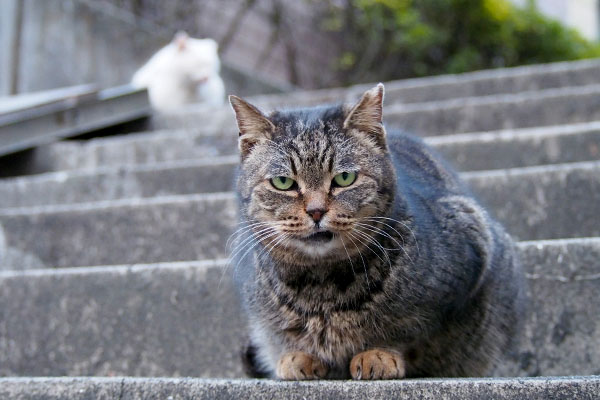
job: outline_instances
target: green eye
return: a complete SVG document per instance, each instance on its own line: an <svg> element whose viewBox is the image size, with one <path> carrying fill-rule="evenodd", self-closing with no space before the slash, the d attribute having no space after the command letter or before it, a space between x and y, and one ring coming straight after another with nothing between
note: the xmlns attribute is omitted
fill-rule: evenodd
<svg viewBox="0 0 600 400"><path fill-rule="evenodd" d="M354 172L342 172L342 173L335 175L333 180L336 185L340 187L346 187L351 185L356 179L356 173Z"/></svg>
<svg viewBox="0 0 600 400"><path fill-rule="evenodd" d="M271 179L270 181L273 186L274 187L279 190L288 190L292 188L294 186L295 182L294 180L288 177L279 176Z"/></svg>

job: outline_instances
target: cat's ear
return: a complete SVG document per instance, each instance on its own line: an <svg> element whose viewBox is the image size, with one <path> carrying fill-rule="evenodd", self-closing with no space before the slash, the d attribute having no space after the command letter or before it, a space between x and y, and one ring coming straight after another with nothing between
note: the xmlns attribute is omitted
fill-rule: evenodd
<svg viewBox="0 0 600 400"><path fill-rule="evenodd" d="M262 140L271 139L275 129L273 124L259 109L249 103L234 95L229 95L229 101L235 113L236 118L239 131L239 146L243 160L248 155L253 146Z"/></svg>
<svg viewBox="0 0 600 400"><path fill-rule="evenodd" d="M178 31L173 40L178 51L182 51L186 49L187 44L189 37L189 35L184 31Z"/></svg>
<svg viewBox="0 0 600 400"><path fill-rule="evenodd" d="M382 120L383 114L384 85L380 82L377 86L365 92L357 104L351 109L346 118L343 125L344 129L350 129L354 128L366 134L374 140L380 146L385 147L385 131Z"/></svg>

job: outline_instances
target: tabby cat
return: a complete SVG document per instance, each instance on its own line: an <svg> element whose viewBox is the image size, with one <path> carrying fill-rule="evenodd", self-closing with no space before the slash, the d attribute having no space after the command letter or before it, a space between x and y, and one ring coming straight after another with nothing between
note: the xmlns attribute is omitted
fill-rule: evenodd
<svg viewBox="0 0 600 400"><path fill-rule="evenodd" d="M488 373L503 353L509 348L518 329L524 297L522 272L512 240L499 224L480 206L454 172L419 139L396 132L387 133L382 122L384 87L380 84L365 93L355 106L331 106L274 112L266 116L259 109L235 96L229 97L238 122L241 157L238 185L241 224L232 256L236 282L247 313L249 342L243 353L247 370L252 375L296 380L325 378L390 379L407 377L480 376Z"/></svg>

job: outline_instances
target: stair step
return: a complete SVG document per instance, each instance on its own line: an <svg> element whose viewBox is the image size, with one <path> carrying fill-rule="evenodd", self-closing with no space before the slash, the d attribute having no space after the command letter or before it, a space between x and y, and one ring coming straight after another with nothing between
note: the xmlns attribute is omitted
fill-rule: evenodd
<svg viewBox="0 0 600 400"><path fill-rule="evenodd" d="M570 163L584 161L600 160L600 120L586 123L485 132L428 137L424 140L439 152L460 171L470 171L525 167L559 163Z"/></svg>
<svg viewBox="0 0 600 400"><path fill-rule="evenodd" d="M460 133L508 129L548 126L561 124L587 122L600 119L600 84L583 87L571 87L493 96L489 96L404 105L395 105L387 108L385 112L387 124L426 136L444 135Z"/></svg>
<svg viewBox="0 0 600 400"><path fill-rule="evenodd" d="M84 268L32 271L22 274L0 273L0 279L3 289L0 295L3 316L0 322L0 376L13 375L59 376L70 375L202 376L231 377L241 376L239 351L242 322L231 281L223 267L225 262L206 261L163 265Z"/></svg>
<svg viewBox="0 0 600 400"><path fill-rule="evenodd" d="M233 189L235 173L240 156L234 155L191 160L122 166L114 168L101 167L93 169L55 172L23 177L0 180L0 208L15 207L26 207L56 204L68 204L136 198L144 198L165 195L221 192Z"/></svg>
<svg viewBox="0 0 600 400"><path fill-rule="evenodd" d="M600 121L546 127L450 135L425 138L425 141L438 150L460 170L478 170L520 167L553 163L561 163L592 160L600 158ZM199 160L216 156L238 154L237 135L235 131L218 133L197 129L190 131L180 130L151 132L108 138L102 138L84 142L60 142L37 150L30 161L32 173L79 169L111 168L127 165L151 164L187 160Z"/></svg>
<svg viewBox="0 0 600 400"><path fill-rule="evenodd" d="M199 159L224 155L233 155L238 153L237 140L237 132L217 133L204 129L193 129L189 130L170 130L143 132L134 134L94 139L87 141L72 141L60 142L36 149L30 161L30 173L82 169L86 170L105 167L112 167L125 165L146 164L187 159Z"/></svg>
<svg viewBox="0 0 600 400"><path fill-rule="evenodd" d="M433 77L397 80L385 83L385 101L387 105L399 103L416 103L500 94L507 94L554 88L591 85L599 83L600 63L597 59L571 62L488 70L452 75L445 75ZM250 99L253 103L265 108L300 106L312 106L321 104L354 101L365 91L373 87L375 83L357 85L347 88L326 89L288 93L281 95L271 95L255 96Z"/></svg>
<svg viewBox="0 0 600 400"><path fill-rule="evenodd" d="M77 144L74 152L82 148L81 153L89 156L86 162L97 167L70 171L64 171L0 180L0 208L13 207L25 207L50 204L62 204L175 194L228 191L232 189L239 156L235 155L214 157L192 156L196 148L189 143L194 141L189 135L179 135L171 139L168 147L163 142L147 147L148 143L136 138L134 143L144 146L145 151L126 151L127 146L112 138L110 142L100 142L82 146ZM571 125L556 127L457 135L428 138L428 142L454 164L467 171L498 168L529 166L549 163L586 161L600 159L600 122L578 125ZM98 157L92 162L100 144L100 153L106 155L106 149L116 150L119 154ZM139 154L145 154L142 163L134 164L140 160ZM166 158L164 152L165 148L169 149ZM67 143L67 148L71 148L73 144Z"/></svg>
<svg viewBox="0 0 600 400"><path fill-rule="evenodd" d="M600 389L600 377L594 376L577 377L466 379L429 379L364 382L352 381L314 381L292 382L265 380L242 380L175 378L66 378L0 378L0 396L7 398L56 400L67 398L95 399L104 398L128 400L133 399L192 399L205 400L242 398L252 400L279 399L302 400L311 398L328 399L345 399L349 400L387 398L420 399L457 399L470 400L489 399L510 400L514 399L547 400L593 399Z"/></svg>
<svg viewBox="0 0 600 400"><path fill-rule="evenodd" d="M389 127L400 128L421 136L430 136L485 131L588 122L600 119L600 84L581 87L572 87L499 95L463 98L412 104L396 104L386 105L384 112L384 120ZM174 113L155 116L154 121L155 126L162 129L192 129L199 126L209 127L213 131L223 132L236 131L235 123L231 110L224 108L214 111L189 109Z"/></svg>
<svg viewBox="0 0 600 400"><path fill-rule="evenodd" d="M224 243L236 225L236 200L233 191L208 194L185 194L147 198L137 198L84 203L0 209L0 256L4 247L5 256L0 259L0 269L16 268L26 258L28 267L68 267L90 265L176 261L193 260L226 256ZM600 162L579 163L505 170L463 173L463 177L513 236L522 240L549 239L565 237L600 236L600 225L596 222L600 204ZM181 192L202 187L189 182L195 172L174 170L148 173L136 186L147 188L139 194L152 195L151 188ZM213 179L214 185L230 186L230 180L222 178L220 183Z"/></svg>
<svg viewBox="0 0 600 400"><path fill-rule="evenodd" d="M0 239L4 236L4 243L0 240L0 255L4 252L4 259L0 260L0 269L14 268L24 256L30 260L29 265L35 267L67 267L93 265L193 260L224 257L225 253L224 243L236 224L235 194L230 193L176 196L167 196L149 199L131 199L89 203L0 210Z"/></svg>
<svg viewBox="0 0 600 400"><path fill-rule="evenodd" d="M232 277L235 269L225 260L156 264L0 272L0 375L52 376L69 375L100 375L242 377L239 353L244 329L243 320L233 288ZM596 323L600 300L596 290L600 279L600 238L525 242L518 244L526 272L531 303L519 350L495 372L502 376L600 374L600 325Z"/></svg>
<svg viewBox="0 0 600 400"><path fill-rule="evenodd" d="M487 207L516 239L527 240L551 239L571 237L600 236L600 228L597 205L600 206L600 162L581 162L583 163L562 164L502 170L466 172L462 176Z"/></svg>
<svg viewBox="0 0 600 400"><path fill-rule="evenodd" d="M49 173L32 176L0 180L0 208L37 206L57 204L68 204L170 195L222 192L235 189L235 178L239 157L235 155L182 161L135 165ZM548 172L550 177L557 171L568 173L575 169L597 168L597 161L584 162L486 171L474 171L462 173L466 178L472 180L476 188L485 185L485 181L476 177L493 178L493 185L506 180L506 175L539 175ZM492 152L497 148L497 152L508 156L519 157L507 150L504 154L502 146L495 141L487 146L487 151ZM592 135L592 143L587 142L581 147L600 148L600 131ZM521 157L527 158L527 153L530 149L524 144ZM455 155L468 157L468 150L456 152ZM512 201L518 202L526 200L513 195ZM519 148L522 142L516 140L512 147ZM474 153L472 158L464 158L470 162L476 162ZM513 179L514 186L520 183ZM487 199L486 192L480 192ZM495 197L490 197L493 205ZM506 200L505 196L501 196L502 201ZM485 158L486 152L480 157ZM594 147L597 141L599 147Z"/></svg>

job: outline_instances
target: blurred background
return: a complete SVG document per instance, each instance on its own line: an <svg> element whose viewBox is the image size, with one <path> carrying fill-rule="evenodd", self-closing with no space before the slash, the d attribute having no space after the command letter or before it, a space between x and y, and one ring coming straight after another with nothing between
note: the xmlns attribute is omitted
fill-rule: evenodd
<svg viewBox="0 0 600 400"><path fill-rule="evenodd" d="M36 388L24 381L4 382L2 376L187 376L221 378L244 377L238 353L246 331L231 277L236 268L228 262L227 240L239 229L234 184L239 161L237 126L224 94L242 95L263 110L341 102L353 103L375 82L385 82L385 126L414 133L453 164L480 199L517 240L527 274L531 302L521 346L494 372L495 376L570 376L575 384L581 375L600 375L600 291L600 77L599 0L0 0L0 399ZM196 64L184 57L185 75L174 62L170 73L157 74L158 98L175 111L161 112L152 103L152 87L129 85L135 73L156 53L163 61L203 42L212 52L200 52L199 65L210 66L213 75L198 76ZM221 105L191 104L189 90L164 79L172 75L205 89L212 80L212 98L221 100ZM519 390L515 398L543 398L555 390L544 380L526 382L506 381ZM597 376L588 396L580 390L564 398L598 398ZM140 398L156 392L153 382L139 380ZM96 381L81 379L81 386L90 388L86 398L98 398ZM299 399L301 386L280 386ZM454 380L438 387L459 388L454 397L465 397ZM63 393L55 398L81 398Z"/></svg>
<svg viewBox="0 0 600 400"><path fill-rule="evenodd" d="M0 95L17 94L85 83L98 83L102 88L127 83L135 71L157 50L171 41L175 32L185 29L191 37L209 37L217 40L222 63L222 75L229 93L247 94L273 92L298 88L309 89L476 70L599 56L599 0L338 0L196 0L182 1L134 0L3 0L0 5Z"/></svg>

